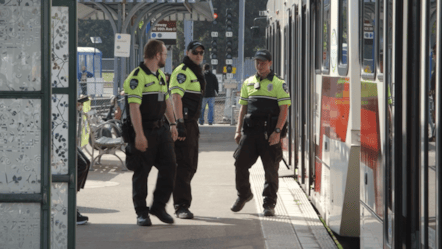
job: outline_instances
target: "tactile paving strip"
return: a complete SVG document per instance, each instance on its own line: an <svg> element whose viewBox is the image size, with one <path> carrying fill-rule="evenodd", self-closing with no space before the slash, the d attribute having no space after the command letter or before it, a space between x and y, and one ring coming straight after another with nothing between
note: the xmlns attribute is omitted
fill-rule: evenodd
<svg viewBox="0 0 442 249"><path fill-rule="evenodd" d="M275 208L275 217L267 217L263 216L263 199L262 194L264 183L264 172L262 164L258 161L250 170L250 175L251 185L254 192L254 198L256 203L267 248L300 248L304 249L321 248L337 248L335 244L324 227L318 216L303 191L298 184L293 178L279 178L278 202Z"/></svg>

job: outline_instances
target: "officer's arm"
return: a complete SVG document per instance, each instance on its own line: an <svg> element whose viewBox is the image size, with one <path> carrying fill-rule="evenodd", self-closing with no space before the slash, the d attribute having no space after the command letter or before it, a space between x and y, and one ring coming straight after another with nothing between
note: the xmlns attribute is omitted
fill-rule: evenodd
<svg viewBox="0 0 442 249"><path fill-rule="evenodd" d="M287 119L288 113L288 105L281 105L280 107L279 105L280 111L278 118L277 124L275 128L277 128L282 129Z"/></svg>
<svg viewBox="0 0 442 249"><path fill-rule="evenodd" d="M176 117L176 119L183 119L182 104L182 100L181 95L180 95L176 93L174 94L172 94L173 104L174 110Z"/></svg>
<svg viewBox="0 0 442 249"><path fill-rule="evenodd" d="M240 111L238 117L238 124L236 129L236 133L241 133L241 129L243 125L244 120L244 116L246 115L248 107L247 105L241 105Z"/></svg>
<svg viewBox="0 0 442 249"><path fill-rule="evenodd" d="M130 103L130 111L131 121L133 125L136 136L140 136L140 135L144 137L144 133L141 120L141 115L140 110L139 108L140 104L134 103Z"/></svg>
<svg viewBox="0 0 442 249"><path fill-rule="evenodd" d="M176 123L173 107L173 105L170 98L166 101L166 110L165 115L169 123Z"/></svg>

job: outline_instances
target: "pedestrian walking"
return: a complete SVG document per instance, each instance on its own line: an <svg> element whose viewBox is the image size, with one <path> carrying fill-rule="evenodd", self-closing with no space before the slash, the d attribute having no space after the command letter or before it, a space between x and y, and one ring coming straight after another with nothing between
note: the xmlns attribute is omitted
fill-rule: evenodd
<svg viewBox="0 0 442 249"><path fill-rule="evenodd" d="M177 164L177 173L173 195L175 211L178 218L187 219L191 219L195 216L189 209L191 205L192 198L191 191L191 180L196 172L198 163L199 129L197 121L200 116L202 100L205 87L205 79L200 65L203 59L204 47L200 41L193 41L188 44L186 54L182 62L173 72L170 80L170 89L173 100L175 113L177 120L178 139L175 143L175 148Z"/></svg>
<svg viewBox="0 0 442 249"><path fill-rule="evenodd" d="M199 124L202 125L204 124L204 116L206 105L208 105L208 115L207 120L209 125L212 125L214 121L214 113L215 97L218 96L218 91L219 85L217 77L210 70L210 65L206 63L203 67L204 71L204 77L206 81L206 88L204 93L204 97L202 103L201 115L199 120Z"/></svg>
<svg viewBox="0 0 442 249"><path fill-rule="evenodd" d="M170 101L164 74L159 68L164 67L167 56L167 49L162 41L152 39L144 46L144 60L137 68L132 71L124 83L124 88L126 99L126 106L129 106L128 116L123 125L123 137L128 143L126 150L126 164L128 169L134 171L132 179L134 209L137 215L137 225L148 226L152 224L148 213L158 217L164 223L174 223L173 218L166 212L165 207L172 194L176 170L176 163L173 143L177 137L176 124L171 101ZM147 178L153 165L159 170L152 204L150 208L146 206L147 188ZM166 117L170 126L165 123L164 116Z"/></svg>
<svg viewBox="0 0 442 249"><path fill-rule="evenodd" d="M255 58L255 67L258 73L245 80L241 89L241 94L239 102L241 105L236 132L234 138L238 145L238 147L234 153L235 163L236 186L238 198L230 209L234 212L238 212L243 208L246 202L250 201L253 197L250 186L249 174L249 170L256 161L259 156L264 166L265 176L264 190L262 194L264 198L263 204L264 210L264 216L274 216L275 213L274 208L277 202L278 180L278 174L279 164L282 158L281 138L285 136L286 130L286 121L288 113L288 108L291 103L287 83L276 75L271 71L272 57L269 51L265 50L256 51Z"/></svg>

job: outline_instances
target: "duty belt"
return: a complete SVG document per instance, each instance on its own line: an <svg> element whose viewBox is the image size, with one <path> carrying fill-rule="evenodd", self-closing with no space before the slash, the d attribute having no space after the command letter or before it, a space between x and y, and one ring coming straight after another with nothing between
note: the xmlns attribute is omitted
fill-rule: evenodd
<svg viewBox="0 0 442 249"><path fill-rule="evenodd" d="M143 128L148 129L154 129L161 128L164 124L165 123L163 119L159 119L161 120L147 122L143 122Z"/></svg>

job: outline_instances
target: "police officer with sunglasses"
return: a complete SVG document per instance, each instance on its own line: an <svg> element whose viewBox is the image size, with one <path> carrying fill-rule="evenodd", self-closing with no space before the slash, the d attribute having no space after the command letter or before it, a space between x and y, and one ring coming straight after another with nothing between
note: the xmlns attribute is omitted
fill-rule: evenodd
<svg viewBox="0 0 442 249"><path fill-rule="evenodd" d="M203 94L206 84L201 65L205 48L200 41L193 41L188 44L186 54L182 63L173 72L170 79L170 91L172 95L177 122L178 138L175 144L175 148L177 164L177 174L173 193L174 205L177 217L183 219L191 219L195 216L189 209L191 205L192 198L191 191L191 181L197 169L198 160L199 134L199 129L197 121L200 116Z"/></svg>

